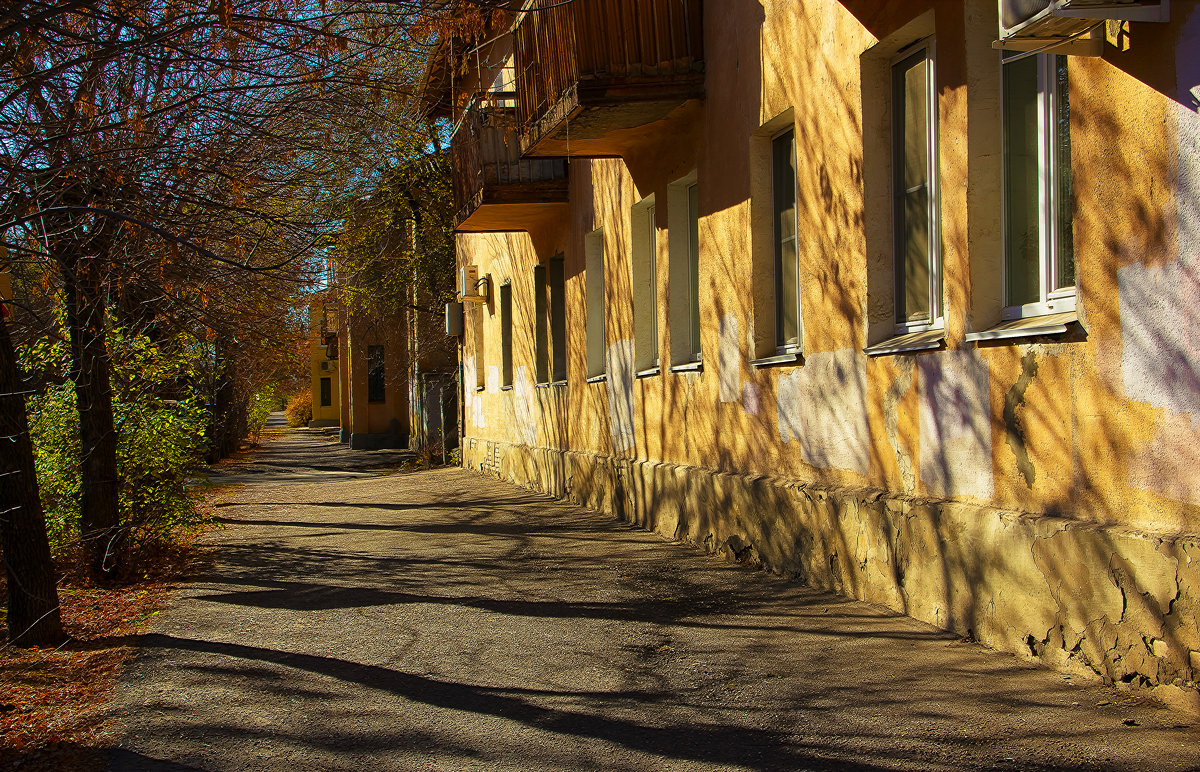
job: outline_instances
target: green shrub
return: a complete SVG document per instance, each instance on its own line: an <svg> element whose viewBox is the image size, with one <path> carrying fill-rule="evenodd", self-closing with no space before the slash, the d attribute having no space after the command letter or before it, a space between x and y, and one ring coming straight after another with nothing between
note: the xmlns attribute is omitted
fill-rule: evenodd
<svg viewBox="0 0 1200 772"><path fill-rule="evenodd" d="M197 384L197 367L201 354L194 342L183 338L160 345L115 328L109 334L114 420L118 444L119 505L123 524L133 544L163 538L172 528L197 522L196 493L189 484L191 474L202 465L208 416ZM24 367L47 385L27 401L40 491L53 546L60 552L77 540L79 526L80 460L79 423L73 386L65 380L68 362L67 346L61 342L42 342L21 351Z"/></svg>
<svg viewBox="0 0 1200 772"><path fill-rule="evenodd" d="M271 412L275 410L279 402L278 387L274 384L269 384L258 389L250 399L247 420L248 433L252 442L257 445Z"/></svg>
<svg viewBox="0 0 1200 772"><path fill-rule="evenodd" d="M301 392L291 399L285 411L289 427L306 427L312 420L312 395L310 390Z"/></svg>

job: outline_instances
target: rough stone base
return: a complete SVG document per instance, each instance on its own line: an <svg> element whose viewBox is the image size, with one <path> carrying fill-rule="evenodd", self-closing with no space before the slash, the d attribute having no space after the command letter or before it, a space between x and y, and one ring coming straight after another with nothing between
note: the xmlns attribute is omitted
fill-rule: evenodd
<svg viewBox="0 0 1200 772"><path fill-rule="evenodd" d="M743 562L794 577L810 585L875 603L1006 651L1089 677L1158 688L1154 693L1175 705L1197 709L1196 679L1200 679L1200 539L1167 538L1079 524L1061 518L1025 516L961 503L901 497L877 490L839 489L683 466L516 445L468 438L463 447L463 465L595 509Z"/></svg>
<svg viewBox="0 0 1200 772"><path fill-rule="evenodd" d="M307 424L309 429L317 428L338 427L341 422L337 419L317 419L316 420L312 420Z"/></svg>

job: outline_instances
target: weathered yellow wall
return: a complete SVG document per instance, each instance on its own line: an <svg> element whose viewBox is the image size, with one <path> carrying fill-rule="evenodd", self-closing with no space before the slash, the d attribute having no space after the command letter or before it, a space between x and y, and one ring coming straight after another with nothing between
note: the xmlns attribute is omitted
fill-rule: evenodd
<svg viewBox="0 0 1200 772"><path fill-rule="evenodd" d="M321 334L321 323L325 312L320 304L312 304L309 309L310 331L309 349L310 353L310 372L312 403L312 420L309 426L339 426L341 413L338 362L327 357ZM331 405L321 407L320 378L329 378L331 386Z"/></svg>
<svg viewBox="0 0 1200 772"><path fill-rule="evenodd" d="M406 332L402 314L363 314L349 313L338 342L343 346L339 356L345 359L342 394L347 406L343 411L342 427L344 440L353 448L406 447L409 433L409 411L407 373ZM381 402L370 402L368 386L368 346L384 345L385 400Z"/></svg>
<svg viewBox="0 0 1200 772"><path fill-rule="evenodd" d="M690 131L659 134L652 125L624 159L572 160L570 218L535 233L461 234L458 259L514 286L514 389L499 389L500 331L495 305L469 310L463 348L467 392L465 463L598 507L894 608L1005 648L1114 677L1164 684L1200 678L1200 602L1191 565L1200 551L1200 222L1200 15L1194 2L1172 2L1171 23L1112 25L1105 57L1069 60L1079 329L1061 336L970 344L963 337L999 322L1001 272L999 67L995 0L890 3L844 0L729 0L706 5L706 101L691 107ZM887 227L887 111L876 104L892 53L930 33L936 40L946 350L869 358L864 353L882 316L871 303L891 248ZM670 362L667 185L695 169L699 180L703 372L616 378L633 343L629 207L652 192L657 200L660 360ZM757 367L764 310L755 281L755 230L762 217L754 160L761 127L788 115L797 135L804 358L800 365ZM533 265L561 251L567 258L568 383L540 388L533 383ZM609 379L585 383L584 236L605 228Z"/></svg>

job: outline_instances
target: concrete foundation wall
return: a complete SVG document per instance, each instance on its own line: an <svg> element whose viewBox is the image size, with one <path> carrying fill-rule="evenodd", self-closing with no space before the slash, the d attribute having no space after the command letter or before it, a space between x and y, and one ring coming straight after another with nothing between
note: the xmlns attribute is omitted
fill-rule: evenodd
<svg viewBox="0 0 1200 772"><path fill-rule="evenodd" d="M1197 707L1193 681L1200 676L1200 540L1159 538L1131 531L1093 527L1053 517L1034 517L954 502L889 495L870 490L832 488L781 479L725 473L694 467L473 439L462 449L465 466L614 516L744 563L791 576L808 584L876 604L1053 667L1112 682L1157 685L1158 696Z"/></svg>

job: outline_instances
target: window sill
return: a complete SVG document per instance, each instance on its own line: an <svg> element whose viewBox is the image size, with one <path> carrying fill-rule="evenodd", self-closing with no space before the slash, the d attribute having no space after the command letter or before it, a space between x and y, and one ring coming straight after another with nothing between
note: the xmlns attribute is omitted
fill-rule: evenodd
<svg viewBox="0 0 1200 772"><path fill-rule="evenodd" d="M1028 317L1003 322L987 330L966 333L965 341L990 341L1061 334L1067 332L1070 326L1078 321L1077 311L1070 311L1040 316Z"/></svg>
<svg viewBox="0 0 1200 772"><path fill-rule="evenodd" d="M607 374L601 374L586 378L586 383L598 383L603 382L607 380Z"/></svg>
<svg viewBox="0 0 1200 772"><path fill-rule="evenodd" d="M545 382L536 384L536 388L549 388L559 386L565 386L568 382L565 380L559 380L546 383Z"/></svg>
<svg viewBox="0 0 1200 772"><path fill-rule="evenodd" d="M486 386L476 386L475 389L476 392L482 392L486 390Z"/></svg>
<svg viewBox="0 0 1200 772"><path fill-rule="evenodd" d="M511 385L505 385L501 386L501 391L511 391L514 387Z"/></svg>
<svg viewBox="0 0 1200 772"><path fill-rule="evenodd" d="M941 349L945 342L945 329L934 329L918 332L902 334L885 340L864 349L864 353L869 356L875 356Z"/></svg>
<svg viewBox="0 0 1200 772"><path fill-rule="evenodd" d="M701 372L703 369L703 363L698 361L694 362L689 362L671 366L670 370L672 373L695 372Z"/></svg>
<svg viewBox="0 0 1200 772"><path fill-rule="evenodd" d="M797 350L751 360L749 365L758 368L793 365L801 365L803 356L802 352Z"/></svg>
<svg viewBox="0 0 1200 772"><path fill-rule="evenodd" d="M654 367L641 370L635 373L636 378L641 378L659 375L661 371L659 366L654 366Z"/></svg>

